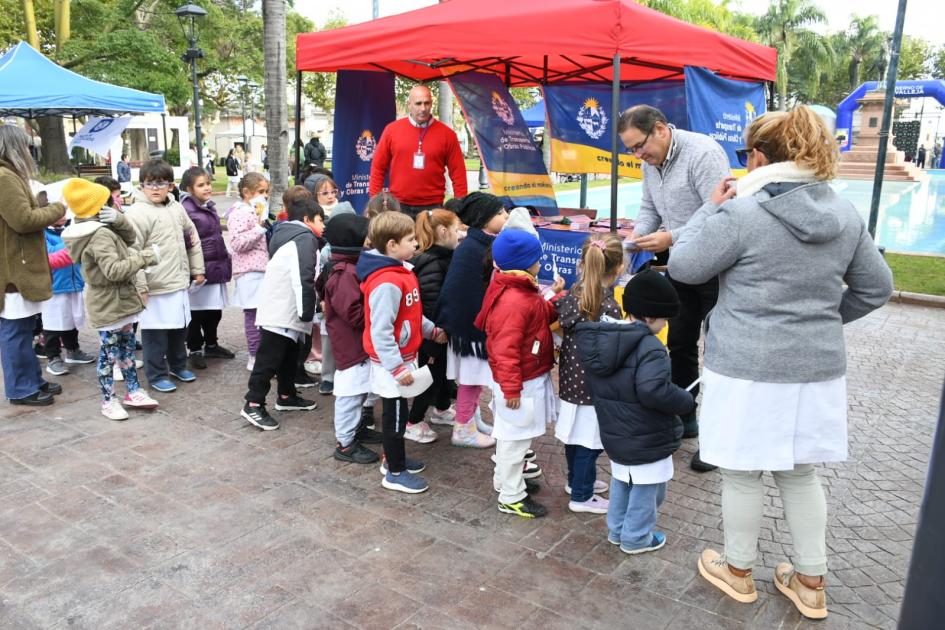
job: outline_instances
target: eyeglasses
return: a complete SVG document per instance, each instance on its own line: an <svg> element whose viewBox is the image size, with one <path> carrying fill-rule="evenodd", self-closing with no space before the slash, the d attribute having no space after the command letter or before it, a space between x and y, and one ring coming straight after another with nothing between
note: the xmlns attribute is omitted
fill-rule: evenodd
<svg viewBox="0 0 945 630"><path fill-rule="evenodd" d="M334 189L326 190L318 192L319 197L320 196L331 196L329 195L337 196L339 192L338 188Z"/></svg>
<svg viewBox="0 0 945 630"><path fill-rule="evenodd" d="M142 188L152 190L159 190L166 187L172 185L172 182L162 181L150 181L142 183Z"/></svg>
<svg viewBox="0 0 945 630"><path fill-rule="evenodd" d="M768 156L760 147L762 145L757 145L751 148L741 148L735 150L737 160L742 167L747 167L748 159L752 151L756 150L763 155Z"/></svg>
<svg viewBox="0 0 945 630"><path fill-rule="evenodd" d="M628 150L630 153L635 155L641 151L651 135L654 129L651 129L647 134L643 140L639 143L631 147L628 147Z"/></svg>

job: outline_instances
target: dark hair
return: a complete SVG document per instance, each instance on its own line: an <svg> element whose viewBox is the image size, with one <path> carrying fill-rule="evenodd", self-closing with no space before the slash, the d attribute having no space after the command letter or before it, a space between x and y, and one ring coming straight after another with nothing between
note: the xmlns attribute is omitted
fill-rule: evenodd
<svg viewBox="0 0 945 630"><path fill-rule="evenodd" d="M287 220L292 221L301 221L304 219L312 220L317 216L324 218L324 210L310 197L299 196L290 203L286 208Z"/></svg>
<svg viewBox="0 0 945 630"><path fill-rule="evenodd" d="M109 189L110 192L119 191L121 188L120 184L113 178L109 176L99 176L92 181L97 184L101 185Z"/></svg>
<svg viewBox="0 0 945 630"><path fill-rule="evenodd" d="M304 167L300 180L304 181L312 175L319 174L324 175L332 179L334 179L332 170L313 164L311 164Z"/></svg>
<svg viewBox="0 0 945 630"><path fill-rule="evenodd" d="M631 127L635 128L644 133L651 133L655 127L657 123L667 124L667 119L663 113L657 108L647 105L635 105L624 111L620 116L617 127L617 133L621 134Z"/></svg>
<svg viewBox="0 0 945 630"><path fill-rule="evenodd" d="M453 197L445 202L443 205L443 208L458 214L462 204L462 197Z"/></svg>
<svg viewBox="0 0 945 630"><path fill-rule="evenodd" d="M147 181L166 181L174 183L174 174L172 166L162 159L153 159L142 164L139 173L139 180L142 184Z"/></svg>
<svg viewBox="0 0 945 630"><path fill-rule="evenodd" d="M180 187L182 190L190 192L200 177L206 177L209 181L209 173L201 167L194 166L196 167L191 167L184 171L181 178Z"/></svg>
<svg viewBox="0 0 945 630"><path fill-rule="evenodd" d="M122 153L120 159L120 160L124 161L128 156L128 154L126 153Z"/></svg>

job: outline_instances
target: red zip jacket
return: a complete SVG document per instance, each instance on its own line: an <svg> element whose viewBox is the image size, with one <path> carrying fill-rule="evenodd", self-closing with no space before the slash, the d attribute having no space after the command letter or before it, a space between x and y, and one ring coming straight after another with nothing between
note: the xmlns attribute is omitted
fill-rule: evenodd
<svg viewBox="0 0 945 630"><path fill-rule="evenodd" d="M557 311L553 304L542 297L533 278L525 273L498 272L494 274L485 296L482 308L474 324L486 333L486 346L488 358L493 377L507 399L520 397L524 382L538 377L550 371L554 364L554 350L552 336L549 325L557 319Z"/></svg>

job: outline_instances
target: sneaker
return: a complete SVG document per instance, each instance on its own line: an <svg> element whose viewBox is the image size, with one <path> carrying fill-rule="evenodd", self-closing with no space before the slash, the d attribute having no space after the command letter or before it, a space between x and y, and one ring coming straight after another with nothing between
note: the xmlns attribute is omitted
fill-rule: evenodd
<svg viewBox="0 0 945 630"><path fill-rule="evenodd" d="M38 341L33 344L34 353L38 359L46 360L47 358L43 342ZM35 336L34 339L38 339Z"/></svg>
<svg viewBox="0 0 945 630"><path fill-rule="evenodd" d="M609 500L598 497L596 494L586 501L580 502L570 500L568 506L570 511L578 513L606 514L608 510Z"/></svg>
<svg viewBox="0 0 945 630"><path fill-rule="evenodd" d="M321 375L322 366L321 361L313 360L311 361L305 361L303 365L304 370L310 374L315 375Z"/></svg>
<svg viewBox="0 0 945 630"><path fill-rule="evenodd" d="M255 356L251 355L250 355L248 359L247 366L246 365L247 371L248 371L252 372L254 367L255 361Z"/></svg>
<svg viewBox="0 0 945 630"><path fill-rule="evenodd" d="M529 518L527 519L542 517L547 514L547 509L542 505L534 501L530 496L527 496L519 502L508 504L498 503L498 511L505 513L514 514L523 518Z"/></svg>
<svg viewBox="0 0 945 630"><path fill-rule="evenodd" d="M363 426L356 431L355 441L365 444L381 444L383 441L382 433L372 429Z"/></svg>
<svg viewBox="0 0 945 630"><path fill-rule="evenodd" d="M473 421L469 421L465 423L457 423L453 424L451 439L451 444L458 447L475 448L492 448L495 444L495 439L490 436L480 432Z"/></svg>
<svg viewBox="0 0 945 630"><path fill-rule="evenodd" d="M146 394L143 390L140 389L126 394L123 400L124 406L139 409L154 409L158 407L159 403Z"/></svg>
<svg viewBox="0 0 945 630"><path fill-rule="evenodd" d="M691 469L697 472L707 472L718 469L718 467L703 461L700 456L700 451L697 450L692 457L690 464Z"/></svg>
<svg viewBox="0 0 945 630"><path fill-rule="evenodd" d="M365 447L357 440L357 439L345 448L341 447L340 443L336 445L333 455L334 458L340 461L361 464L370 464L378 461L379 457L377 453Z"/></svg>
<svg viewBox="0 0 945 630"><path fill-rule="evenodd" d="M373 430L376 428L375 421L374 407L373 404L368 406L362 406L362 414L360 426L363 429L369 429Z"/></svg>
<svg viewBox="0 0 945 630"><path fill-rule="evenodd" d="M135 350L139 352L143 350L140 340L136 340L135 345Z"/></svg>
<svg viewBox="0 0 945 630"><path fill-rule="evenodd" d="M743 603L750 603L757 600L757 594L751 573L743 577L736 576L730 571L724 556L711 549L704 549L698 560L698 569L700 574L709 582L731 598Z"/></svg>
<svg viewBox="0 0 945 630"><path fill-rule="evenodd" d="M536 494L541 491L541 486L538 482L530 480L525 480L526 493L530 495L532 494Z"/></svg>
<svg viewBox="0 0 945 630"><path fill-rule="evenodd" d="M310 388L315 386L317 382L314 378L304 371L296 374L294 378L294 384L296 388Z"/></svg>
<svg viewBox="0 0 945 630"><path fill-rule="evenodd" d="M533 462L525 461L523 467L523 477L526 479L533 479L538 477L542 475L542 471L539 465Z"/></svg>
<svg viewBox="0 0 945 630"><path fill-rule="evenodd" d="M306 410L312 410L317 407L317 403L314 401L306 399L305 399L295 395L285 398L279 396L276 398L275 409L281 411Z"/></svg>
<svg viewBox="0 0 945 630"><path fill-rule="evenodd" d="M608 532L607 541L611 544L617 546L615 545L620 545L620 541L619 536L615 536L612 532Z"/></svg>
<svg viewBox="0 0 945 630"><path fill-rule="evenodd" d="M826 603L824 585L817 588L811 588L803 584L798 577L794 567L788 563L781 563L775 568L774 577L774 583L778 590L791 600L800 613L809 619L822 619L827 617L828 613Z"/></svg>
<svg viewBox="0 0 945 630"><path fill-rule="evenodd" d="M122 407L118 400L113 398L107 401L102 401L101 410L102 415L111 420L119 421L126 420L129 418L127 411Z"/></svg>
<svg viewBox="0 0 945 630"><path fill-rule="evenodd" d="M231 351L220 345L209 345L209 344L204 347L204 355L206 358L229 359L235 358L235 354Z"/></svg>
<svg viewBox="0 0 945 630"><path fill-rule="evenodd" d="M426 469L422 461L412 459L408 457L405 460L406 471L416 475ZM388 471L386 463L386 457L382 457L379 469L382 475L387 475Z"/></svg>
<svg viewBox="0 0 945 630"><path fill-rule="evenodd" d="M429 422L433 424L451 426L454 424L455 416L455 410L452 408L448 408L444 410L439 410L434 408L432 412L429 415Z"/></svg>
<svg viewBox="0 0 945 630"><path fill-rule="evenodd" d="M538 457L534 450L528 449L525 454L524 458L523 458L525 462L533 462Z"/></svg>
<svg viewBox="0 0 945 630"><path fill-rule="evenodd" d="M332 395L333 391L333 382L331 381L322 380L319 385L318 390L319 394L324 395Z"/></svg>
<svg viewBox="0 0 945 630"><path fill-rule="evenodd" d="M113 368L113 381L119 382L124 380L124 376L120 368L116 364Z"/></svg>
<svg viewBox="0 0 945 630"><path fill-rule="evenodd" d="M188 359L191 366L195 369L201 370L207 368L207 362L203 352L198 350L190 352Z"/></svg>
<svg viewBox="0 0 945 630"><path fill-rule="evenodd" d="M55 357L50 359L49 360L46 369L47 372L52 375L57 376L68 374L70 371L61 357Z"/></svg>
<svg viewBox="0 0 945 630"><path fill-rule="evenodd" d="M414 424L408 423L404 434L404 438L421 444L425 444L433 442L437 440L437 433L424 421Z"/></svg>
<svg viewBox="0 0 945 630"><path fill-rule="evenodd" d="M635 555L658 550L664 546L666 542L666 537L664 533L658 531L654 531L650 542L648 545L641 547L627 547L622 544L620 546L621 551L629 555Z"/></svg>
<svg viewBox="0 0 945 630"><path fill-rule="evenodd" d="M278 422L269 415L264 405L252 406L246 401L243 407L240 415L249 422L255 426L265 431L275 430L279 428Z"/></svg>
<svg viewBox="0 0 945 630"><path fill-rule="evenodd" d="M386 472L382 482L382 487L392 490L410 494L416 494L424 492L429 489L429 485L424 479L409 471L398 473Z"/></svg>
<svg viewBox="0 0 945 630"><path fill-rule="evenodd" d="M21 398L8 400L13 405L36 406L45 406L52 405L54 401L53 394L40 390L29 396Z"/></svg>
<svg viewBox="0 0 945 630"><path fill-rule="evenodd" d="M97 357L91 355L79 349L75 350L66 350L65 355L65 362L68 364L88 364L96 361Z"/></svg>
<svg viewBox="0 0 945 630"><path fill-rule="evenodd" d="M476 407L475 418L476 426L478 431L487 435L491 436L493 430L493 426L487 423L483 420L481 415L481 411L479 407Z"/></svg>
<svg viewBox="0 0 945 630"><path fill-rule="evenodd" d="M54 396L59 395L63 392L63 388L60 384L51 382L45 382L40 388L40 392L48 393Z"/></svg>
<svg viewBox="0 0 945 630"><path fill-rule="evenodd" d="M168 393L176 391L177 386L173 384L170 380L166 378L162 378L150 384L151 388L155 390L162 393Z"/></svg>
<svg viewBox="0 0 945 630"><path fill-rule="evenodd" d="M593 488L593 494L601 494L607 492L609 486L604 482L600 480L595 480ZM572 491L571 486L566 484L565 489L566 494L570 495Z"/></svg>
<svg viewBox="0 0 945 630"><path fill-rule="evenodd" d="M177 372L171 371L169 375L183 382L192 382L196 380L196 376L192 371L185 369Z"/></svg>

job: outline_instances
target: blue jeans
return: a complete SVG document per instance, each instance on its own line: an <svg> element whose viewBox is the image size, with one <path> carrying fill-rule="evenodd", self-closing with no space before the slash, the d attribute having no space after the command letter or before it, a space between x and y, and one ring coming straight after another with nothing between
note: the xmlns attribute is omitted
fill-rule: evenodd
<svg viewBox="0 0 945 630"><path fill-rule="evenodd" d="M42 378L42 371L32 345L33 333L36 323L36 316L17 319L0 318L0 360L2 360L5 396L9 399L21 399L32 395L39 391L46 381Z"/></svg>
<svg viewBox="0 0 945 630"><path fill-rule="evenodd" d="M607 522L611 540L620 540L621 547L630 549L641 548L650 544L657 519L658 509L665 497L667 483L630 485L613 477L611 484Z"/></svg>
<svg viewBox="0 0 945 630"><path fill-rule="evenodd" d="M596 461L602 451L588 448L578 445L569 445L564 446L568 470L568 484L571 488L571 501L582 502L589 500L593 495L593 489L596 478Z"/></svg>

